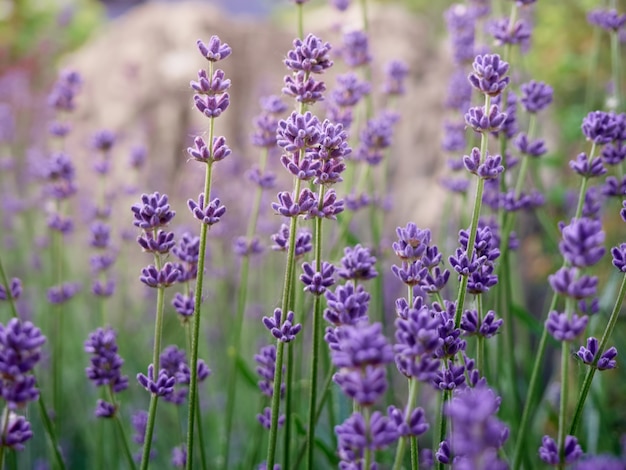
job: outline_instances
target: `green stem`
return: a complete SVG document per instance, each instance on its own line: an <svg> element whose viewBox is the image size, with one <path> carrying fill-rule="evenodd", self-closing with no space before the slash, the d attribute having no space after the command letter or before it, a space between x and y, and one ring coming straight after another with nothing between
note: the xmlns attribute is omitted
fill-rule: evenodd
<svg viewBox="0 0 626 470"><path fill-rule="evenodd" d="M484 187L484 179L478 178L471 223L467 251L467 256L470 261L472 259L478 226L478 222L481 210ZM455 323L455 327L459 327L464 305L468 281L468 276L463 276L460 285L456 304ZM481 134L480 163L484 162L487 153L488 135L487 131ZM488 112L490 105L490 99L489 95L485 95L485 111Z"/></svg>
<svg viewBox="0 0 626 470"><path fill-rule="evenodd" d="M197 399L197 385L198 381L197 374L198 350L200 328L201 306L203 289L204 271L207 240L208 225L202 223L201 227L199 256L198 263L198 270L194 295L194 308L192 332L191 351L190 365L191 373L189 392L188 419L187 434L187 470L193 469L193 448L195 424L195 411ZM212 175L212 161L206 164L204 194L204 200L207 205L210 200L210 194ZM210 119L209 142L212 142L214 130L214 119Z"/></svg>
<svg viewBox="0 0 626 470"><path fill-rule="evenodd" d="M446 433L447 421L444 412L445 405L448 399L449 391L445 390L440 396L440 404L438 416L437 427L437 432L438 440L434 442L434 450L435 454L438 449L439 444L445 440ZM437 461L436 468L443 469L443 464Z"/></svg>
<svg viewBox="0 0 626 470"><path fill-rule="evenodd" d="M613 309L608 322L598 346L598 352L593 362L589 367L585 376L577 404L576 409L569 433L571 435L575 435L581 420L585 402L592 384L593 378L597 369L597 363L604 351L611 336L619 316L622 304L626 295L626 273L622 278L620 289Z"/></svg>
<svg viewBox="0 0 626 470"><path fill-rule="evenodd" d="M588 183L589 178L583 175L580 189L575 218L580 218L582 214ZM594 141L591 148L588 160L590 167L595 158L596 144Z"/></svg>
<svg viewBox="0 0 626 470"><path fill-rule="evenodd" d="M418 388L418 383L416 379L410 377L409 382L409 392L406 409L405 410L405 422L409 419L412 411L415 406ZM406 447L407 437L402 437L398 442L395 458L393 466L393 470L401 470ZM411 458L412 466L414 463L413 452ZM413 442L411 442L411 447L413 447Z"/></svg>
<svg viewBox="0 0 626 470"><path fill-rule="evenodd" d="M3 412L4 418L2 425L2 433L1 435L3 442L5 437L9 421L10 411L7 405ZM0 444L0 469L4 468L4 459L6 446Z"/></svg>
<svg viewBox="0 0 626 470"><path fill-rule="evenodd" d="M610 37L611 39L612 72L613 83L614 89L615 109L618 113L621 108L621 86L620 77L621 73L620 44L618 31L611 31Z"/></svg>
<svg viewBox="0 0 626 470"><path fill-rule="evenodd" d="M295 6L297 6L297 12L298 32L298 36L300 39L304 39L303 15L303 3L299 3Z"/></svg>
<svg viewBox="0 0 626 470"><path fill-rule="evenodd" d="M322 329L322 308L321 295L316 295L314 299L313 318L312 332L313 330L310 378L310 389L308 422L307 445L307 469L313 470L314 461L313 457L314 451L315 427L315 408L317 397L317 380L320 350L320 345ZM322 257L322 224L323 220L320 216L315 219L315 268L316 272L320 272L322 268L321 255ZM323 203L325 188L322 184L319 190L319 205Z"/></svg>
<svg viewBox="0 0 626 470"><path fill-rule="evenodd" d="M276 364L271 411L272 414L267 456L267 468L272 469L274 465L275 460L278 429L278 422L280 403L280 390L282 382L282 369L284 358L284 351L285 343L281 341L277 341L276 356ZM297 225L297 217L292 217L290 223L290 231L284 282L283 290L281 324L285 321L290 300L295 267L295 245ZM294 197L298 198L300 191L301 180L296 179L294 186Z"/></svg>
<svg viewBox="0 0 626 470"><path fill-rule="evenodd" d="M135 470L136 466L129 446L128 441L125 430L118 411L115 412L114 419L118 428L119 434L122 441L123 448L125 456L128 462L130 469ZM117 408L118 408L112 388L109 385L108 390L111 403Z"/></svg>
<svg viewBox="0 0 626 470"><path fill-rule="evenodd" d="M49 440L52 447L54 457L57 467L61 470L65 470L66 467L59 449L58 441L51 421L41 394L40 393L38 401L38 405L40 412L42 422Z"/></svg>
<svg viewBox="0 0 626 470"><path fill-rule="evenodd" d="M152 441L155 420L158 401L158 396L155 394L151 394L146 431L144 438L142 457L140 468L142 470L147 470L149 465L150 457L150 452Z"/></svg>
<svg viewBox="0 0 626 470"><path fill-rule="evenodd" d="M477 369L486 377L485 364L485 338L481 334L477 334L477 344L476 359ZM478 294L476 297L478 320L478 324L481 325L483 317L483 308L482 295Z"/></svg>
<svg viewBox="0 0 626 470"><path fill-rule="evenodd" d="M567 411L568 392L569 372L569 343L566 341L561 341L561 381L560 400L558 424L558 440L559 458L560 462L564 462L564 448L566 432L566 427L565 423Z"/></svg>
<svg viewBox="0 0 626 470"><path fill-rule="evenodd" d="M286 372L287 375L285 379L286 385L283 399L285 404L285 420L283 440L283 464L285 468L289 467L290 460L291 440L291 427L293 400L294 365L294 347L288 343L286 346L287 357Z"/></svg>

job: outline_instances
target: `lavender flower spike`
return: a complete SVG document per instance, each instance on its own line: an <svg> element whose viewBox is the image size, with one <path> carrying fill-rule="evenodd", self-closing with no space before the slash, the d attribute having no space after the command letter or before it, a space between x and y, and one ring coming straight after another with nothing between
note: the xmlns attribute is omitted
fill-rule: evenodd
<svg viewBox="0 0 626 470"><path fill-rule="evenodd" d="M585 364L594 366L594 361L598 358L595 364L598 370L606 370L615 368L616 364L615 358L618 353L616 348L612 347L600 354L599 348L599 341L594 337L589 337L587 340L587 347L581 346L576 354Z"/></svg>
<svg viewBox="0 0 626 470"><path fill-rule="evenodd" d="M20 278L12 278L10 282L7 290L4 286L0 284L0 301L12 299L12 300L16 300L20 297L22 290L22 284Z"/></svg>
<svg viewBox="0 0 626 470"><path fill-rule="evenodd" d="M484 132L494 132L499 130L504 123L507 116L505 113L501 113L497 105L492 105L487 114L483 106L470 108L465 115L465 122L477 132L481 133Z"/></svg>
<svg viewBox="0 0 626 470"><path fill-rule="evenodd" d="M501 59L499 55L495 54L477 55L472 65L474 72L469 75L468 79L471 85L483 93L492 96L496 96L500 94L509 83L510 78L505 76L509 68L509 64Z"/></svg>
<svg viewBox="0 0 626 470"><path fill-rule="evenodd" d="M159 372L158 377L154 380L154 368L151 363L148 367L148 372L147 376L141 373L137 373L137 379L141 386L145 388L148 392L157 396L163 396L171 394L173 392L177 377L171 376L162 368Z"/></svg>
<svg viewBox="0 0 626 470"><path fill-rule="evenodd" d="M545 323L545 326L549 333L558 341L571 341L581 334L587 326L588 316L579 317L575 313L569 320L567 313L560 313L556 311L551 311Z"/></svg>
<svg viewBox="0 0 626 470"><path fill-rule="evenodd" d="M222 60L229 56L232 52L232 50L228 44L221 42L218 36L214 35L210 39L208 44L206 44L201 40L197 40L197 47L200 52L208 61L215 62Z"/></svg>
<svg viewBox="0 0 626 470"><path fill-rule="evenodd" d="M287 314L285 321L281 323L282 315L282 311L280 308L276 308L272 317L263 317L263 323L273 336L282 342L290 342L294 340L296 335L300 332L302 325L300 324L294 324L294 314L291 310Z"/></svg>
<svg viewBox="0 0 626 470"><path fill-rule="evenodd" d="M557 445L553 439L548 436L544 436L542 440L542 444L539 450L539 455L542 461L550 465L556 466L562 463L571 464L580 458L584 454L575 436L567 435L565 439L563 454L563 462L561 462Z"/></svg>

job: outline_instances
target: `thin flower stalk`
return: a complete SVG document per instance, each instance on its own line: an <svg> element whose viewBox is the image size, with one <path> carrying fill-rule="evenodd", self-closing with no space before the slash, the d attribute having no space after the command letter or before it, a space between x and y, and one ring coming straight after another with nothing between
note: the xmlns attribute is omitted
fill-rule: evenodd
<svg viewBox="0 0 626 470"><path fill-rule="evenodd" d="M616 301L604 331L598 347L598 353L593 362L589 367L585 376L578 399L575 412L569 432L570 435L575 435L580 424L584 407L597 367L598 360L601 358L601 352L604 351L616 325L622 305L626 296L626 273L622 278L622 280Z"/></svg>
<svg viewBox="0 0 626 470"><path fill-rule="evenodd" d="M273 468L276 455L276 449L278 430L278 423L280 403L280 389L282 382L282 368L284 360L284 352L285 342L278 340L276 348L276 366L271 407L271 424L268 444L267 463L267 468ZM285 321L291 300L292 285L294 281L295 265L295 245L297 226L297 217L291 217L289 240L283 288L283 293L281 305L282 309L281 324ZM295 177L294 190L294 194L300 194L301 180ZM304 154L304 148L300 152L301 156Z"/></svg>
<svg viewBox="0 0 626 470"><path fill-rule="evenodd" d="M560 398L558 422L558 441L557 443L562 463L564 460L563 458L566 434L566 420L568 407L569 385L569 341L561 341L561 369ZM566 312L568 313L568 317L571 317L572 307L572 301L568 298L566 301ZM562 464L559 468L565 468Z"/></svg>
<svg viewBox="0 0 626 470"><path fill-rule="evenodd" d="M314 468L314 449L315 429L316 421L315 410L317 398L317 377L318 373L320 349L322 337L322 302L321 295L316 295L314 299L313 311L311 364L310 375L310 391L308 415L307 456L307 468L311 470ZM322 217L315 217L315 268L316 272L321 272L322 268ZM325 185L320 185L318 203L320 210L323 203L325 192Z"/></svg>
<svg viewBox="0 0 626 470"><path fill-rule="evenodd" d="M478 178L477 186L475 196L471 222L469 238L467 248L467 253L468 259L472 259L478 226L478 221L481 211L484 186L484 179ZM460 285L456 304L455 323L455 327L459 327L463 310L465 298L467 290L468 276L463 276ZM488 137L487 132L481 132L480 160L482 162L485 160L487 151ZM484 109L487 110L490 108L490 96L485 93L485 104Z"/></svg>
<svg viewBox="0 0 626 470"><path fill-rule="evenodd" d="M249 275L250 255L242 257L240 270L239 283L239 292L237 304L237 308L232 339L232 357L231 370L235 371L241 347L241 338L243 326L243 320L247 302L248 282ZM234 373L229 375L228 391L226 409L226 421L224 447L223 451L224 459L223 468L228 468L230 448L230 438L232 431L232 426L234 411L234 407L236 400L236 387L238 374ZM251 243L256 232L262 197L263 188L258 185L246 234L246 242ZM262 174L266 169L269 152L268 149L264 148L261 159L260 170Z"/></svg>

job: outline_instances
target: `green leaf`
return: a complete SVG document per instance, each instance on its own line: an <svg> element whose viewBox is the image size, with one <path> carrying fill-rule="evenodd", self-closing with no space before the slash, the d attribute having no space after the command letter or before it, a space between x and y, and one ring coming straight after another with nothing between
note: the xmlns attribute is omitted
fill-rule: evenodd
<svg viewBox="0 0 626 470"><path fill-rule="evenodd" d="M241 356L237 355L236 364L237 368L241 375L245 380L247 384L254 388L258 387L257 386L257 378L255 374L246 363Z"/></svg>
<svg viewBox="0 0 626 470"><path fill-rule="evenodd" d="M334 450L329 447L326 443L319 438L315 438L315 445L326 457L328 461L331 466L337 468L339 461L339 459Z"/></svg>

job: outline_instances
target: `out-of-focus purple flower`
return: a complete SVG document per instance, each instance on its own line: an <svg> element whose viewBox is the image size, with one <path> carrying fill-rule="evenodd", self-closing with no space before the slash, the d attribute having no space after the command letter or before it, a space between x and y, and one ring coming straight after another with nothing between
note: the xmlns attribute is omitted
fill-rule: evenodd
<svg viewBox="0 0 626 470"><path fill-rule="evenodd" d="M321 271L317 272L311 264L305 262L302 266L303 272L300 277L301 282L305 285L304 291L312 293L314 295L321 295L325 293L328 287L332 286L335 282L334 276L335 268L333 264L326 262L321 262Z"/></svg>
<svg viewBox="0 0 626 470"><path fill-rule="evenodd" d="M343 423L335 427L335 433L338 439L338 452L341 460L339 469L362 469L365 449L378 450L385 448L397 440L398 434L394 422L380 412L374 412L370 419L369 426L367 426L364 417L359 413L354 413ZM372 468L377 467L374 462Z"/></svg>
<svg viewBox="0 0 626 470"><path fill-rule="evenodd" d="M172 253L178 257L182 261L191 264L197 263L199 258L199 253L200 237L186 232L180 237L177 245L172 248Z"/></svg>
<svg viewBox="0 0 626 470"><path fill-rule="evenodd" d="M445 413L449 416L452 423L450 441L455 457L455 462L459 462L459 468L480 468L485 461L491 462L484 468L497 469L507 467L497 460L495 454L508 438L508 429L496 416L501 400L489 387L480 385L473 388L457 389L451 400L446 404Z"/></svg>
<svg viewBox="0 0 626 470"><path fill-rule="evenodd" d="M98 297L108 297L112 296L115 290L116 284L113 279L101 280L102 279L97 279L92 282L91 292Z"/></svg>
<svg viewBox="0 0 626 470"><path fill-rule="evenodd" d="M158 376L155 381L154 374L154 368L151 363L148 367L147 375L140 373L137 374L137 379L140 385L146 389L150 393L161 397L170 394L174 390L174 386L176 383L176 378L168 374L165 370L161 369L158 374Z"/></svg>
<svg viewBox="0 0 626 470"><path fill-rule="evenodd" d="M436 453L435 452L435 457L439 463L446 465L451 464L453 460L452 457L452 452L450 446L449 440L443 440L440 444Z"/></svg>
<svg viewBox="0 0 626 470"><path fill-rule="evenodd" d="M140 281L150 287L155 288L167 287L177 282L179 279L181 271L176 264L167 261L159 271L156 266L152 265L142 269L140 279Z"/></svg>
<svg viewBox="0 0 626 470"><path fill-rule="evenodd" d="M385 67L385 81L383 85L383 92L389 95L403 95L405 91L404 81L408 75L409 71L408 65L404 62L399 60L392 60Z"/></svg>
<svg viewBox="0 0 626 470"><path fill-rule="evenodd" d="M587 325L588 320L588 316L585 315L580 317L576 314L572 314L570 319L567 313L560 313L556 311L551 311L545 323L545 326L549 333L558 341L572 341L583 332Z"/></svg>
<svg viewBox="0 0 626 470"><path fill-rule="evenodd" d="M370 325L364 322L352 325L344 325L339 327L334 331L338 342L339 349L330 351L333 364L339 368L359 369L368 365L378 366L393 362L393 351L382 333L382 326L379 322Z"/></svg>
<svg viewBox="0 0 626 470"><path fill-rule="evenodd" d="M605 145L602 149L601 156L602 160L605 164L613 166L618 165L626 159L626 140L620 142L617 140L613 142Z"/></svg>
<svg viewBox="0 0 626 470"><path fill-rule="evenodd" d="M626 176L622 178L621 182L617 177L610 176L605 179L605 183L601 190L603 195L609 197L617 197L621 198L626 196Z"/></svg>
<svg viewBox="0 0 626 470"><path fill-rule="evenodd" d="M257 415L257 419L262 426L267 429L271 429L271 420L272 416L271 415L272 411L270 407L265 407L263 412ZM283 426L286 420L286 415L280 415L278 419L278 426L281 427Z"/></svg>
<svg viewBox="0 0 626 470"><path fill-rule="evenodd" d="M2 447L7 447L19 451L24 449L24 443L30 439L33 435L30 424L23 416L18 415L6 408L2 416L2 420L6 423L5 430L0 437L0 442ZM8 419L6 416L4 413L8 413Z"/></svg>
<svg viewBox="0 0 626 470"><path fill-rule="evenodd" d="M248 171L246 175L250 181L256 184L263 189L269 189L273 188L275 184L276 176L273 172L269 171L262 172L259 168L255 166ZM274 134L272 146L274 146L276 141L275 135Z"/></svg>
<svg viewBox="0 0 626 470"><path fill-rule="evenodd" d="M114 417L117 409L115 405L104 400L98 398L94 414L98 418L110 418Z"/></svg>
<svg viewBox="0 0 626 470"><path fill-rule="evenodd" d="M75 97L79 90L82 83L82 80L78 72L70 70L63 70L60 74L58 79L48 97L48 104L57 111L70 112L75 109Z"/></svg>
<svg viewBox="0 0 626 470"><path fill-rule="evenodd" d="M611 249L612 259L612 263L620 272L626 273L626 243L623 243L618 246L616 246Z"/></svg>
<svg viewBox="0 0 626 470"><path fill-rule="evenodd" d="M529 141L527 134L523 133L519 133L514 141L514 145L517 147L521 154L526 155L537 158L545 154L547 150L544 139L538 139L534 141Z"/></svg>
<svg viewBox="0 0 626 470"><path fill-rule="evenodd" d="M584 363L598 368L598 370L606 370L615 368L616 364L615 358L618 353L616 348L612 347L601 353L599 350L599 341L594 337L589 337L587 340L587 347L581 346L576 354Z"/></svg>
<svg viewBox="0 0 626 470"><path fill-rule="evenodd" d="M330 0L331 5L338 9L340 11L346 11L350 4L350 0Z"/></svg>
<svg viewBox="0 0 626 470"><path fill-rule="evenodd" d="M108 328L99 328L90 334L84 345L84 350L93 357L90 358L91 365L85 369L87 377L97 386L110 386L114 393L118 393L124 390L128 387L128 377L121 375L121 368L124 362L122 358L119 356L115 330Z"/></svg>
<svg viewBox="0 0 626 470"><path fill-rule="evenodd" d="M596 276L583 275L578 277L577 268L572 268L562 267L555 274L548 276L549 282L554 291L562 295L568 296L578 300L588 297L592 297L596 295L598 279Z"/></svg>
<svg viewBox="0 0 626 470"><path fill-rule="evenodd" d="M506 75L509 68L509 64L500 58L499 54L487 54L476 56L472 65L474 71L468 77L470 84L479 91L490 96L495 96L500 94L508 84L511 79Z"/></svg>
<svg viewBox="0 0 626 470"><path fill-rule="evenodd" d="M518 103L517 95L511 91L508 92L506 106L504 109L504 113L506 117L502 125L499 129L491 132L496 137L503 135L508 139L512 139L514 135L518 133L517 112L517 101ZM491 101L492 104L497 105L502 108L501 101L502 95L496 95ZM507 157L507 168L511 168L513 166L508 163L508 155Z"/></svg>
<svg viewBox="0 0 626 470"><path fill-rule="evenodd" d="M244 236L240 236L235 239L233 243L233 250L235 254L242 257L256 255L262 253L263 247L258 237L254 237L248 241L248 238Z"/></svg>
<svg viewBox="0 0 626 470"><path fill-rule="evenodd" d="M542 439L542 444L539 448L539 456L542 461L552 466L556 466L562 463L566 464L570 464L582 457L583 452L578 442L576 437L569 435L566 436L563 450L563 461L561 461L560 454L557 444L553 439L546 435Z"/></svg>
<svg viewBox="0 0 626 470"><path fill-rule="evenodd" d="M602 145L607 144L614 140L618 129L619 121L613 112L595 111L589 113L583 120L581 128L583 133L588 140L598 145Z"/></svg>
<svg viewBox="0 0 626 470"><path fill-rule="evenodd" d="M8 286L5 287L4 285L0 284L0 301L13 300L13 301L17 300L20 296L22 292L22 281L18 278L12 278Z"/></svg>
<svg viewBox="0 0 626 470"><path fill-rule="evenodd" d="M466 310L462 316L460 326L468 335L472 335L476 334L484 337L489 338L495 335L500 327L503 323L503 319L496 319L495 312L490 309L481 321L479 321L477 310Z"/></svg>
<svg viewBox="0 0 626 470"><path fill-rule="evenodd" d="M537 113L547 107L552 102L553 96L553 91L552 87L545 83L532 80L531 81L523 84L521 86L522 95L521 102L525 110L529 113Z"/></svg>
<svg viewBox="0 0 626 470"><path fill-rule="evenodd" d="M341 266L337 271L339 276L345 279L360 280L368 280L377 276L378 274L375 268L376 261L376 257L372 255L369 249L358 243L355 247L344 247L344 255L341 260Z"/></svg>
<svg viewBox="0 0 626 470"><path fill-rule="evenodd" d="M595 297L591 299L584 299L579 301L577 306L579 310L582 314L591 316L599 313L600 309L599 298Z"/></svg>
<svg viewBox="0 0 626 470"><path fill-rule="evenodd" d="M134 225L145 230L150 230L167 225L175 217L175 212L171 208L166 194L161 195L158 191L150 195L148 194L142 194L140 204L136 204L131 207L134 218Z"/></svg>
<svg viewBox="0 0 626 470"><path fill-rule="evenodd" d="M444 124L444 136L441 145L442 149L448 152L458 152L463 150L466 148L465 127L465 123L455 123L447 121Z"/></svg>
<svg viewBox="0 0 626 470"><path fill-rule="evenodd" d="M302 328L301 324L295 324L294 315L293 311L288 312L284 321L282 321L282 311L280 308L276 308L272 317L263 316L263 323L275 338L285 343L293 341Z"/></svg>
<svg viewBox="0 0 626 470"><path fill-rule="evenodd" d="M492 105L488 113L485 113L485 110L483 106L469 108L468 112L465 115L465 122L477 132L491 132L499 130L504 123L507 116L505 113L501 113L497 105Z"/></svg>
<svg viewBox="0 0 626 470"><path fill-rule="evenodd" d="M598 177L605 174L607 171L602 164L602 158L595 158L591 161L589 161L588 157L585 153L581 153L577 156L576 160L571 160L568 165L577 173L582 176L587 178Z"/></svg>
<svg viewBox="0 0 626 470"><path fill-rule="evenodd" d="M602 245L605 239L605 235L600 221L586 218L572 219L569 225L561 225L562 240L559 244L559 249L567 262L576 267L588 267L598 263L605 253L605 249Z"/></svg>
<svg viewBox="0 0 626 470"><path fill-rule="evenodd" d="M90 246L103 249L109 247L110 235L110 226L107 224L100 221L95 221L90 225L91 237L90 242Z"/></svg>
<svg viewBox="0 0 626 470"><path fill-rule="evenodd" d="M393 406L388 406L387 413L389 417L394 423L397 429L398 437L403 436L418 436L424 434L429 429L429 425L426 420L423 408L419 407L412 410L406 419L403 411Z"/></svg>
<svg viewBox="0 0 626 470"><path fill-rule="evenodd" d="M255 362L257 363L256 372L261 378L258 385L262 393L271 398L273 394L273 384L275 376L276 360L276 349L275 345L269 345L261 348L259 353L254 356ZM281 383L281 397L285 391L285 384Z"/></svg>
<svg viewBox="0 0 626 470"><path fill-rule="evenodd" d="M178 468L185 468L187 460L187 453L185 445L181 445L173 448L172 450L171 463L173 467Z"/></svg>
<svg viewBox="0 0 626 470"><path fill-rule="evenodd" d="M620 212L620 215L624 222L626 222L626 200L624 200L622 204L623 207Z"/></svg>
<svg viewBox="0 0 626 470"><path fill-rule="evenodd" d="M97 273L108 270L113 264L116 258L114 254L107 253L100 254L94 255L90 258L90 262L91 268L94 273Z"/></svg>
<svg viewBox="0 0 626 470"><path fill-rule="evenodd" d="M212 200L205 206L204 195L202 192L198 197L198 203L190 198L187 203L189 209L195 218L204 224L209 225L213 225L219 222L221 218L226 212L226 208L223 204L222 206L219 198L215 198Z"/></svg>
<svg viewBox="0 0 626 470"><path fill-rule="evenodd" d="M572 470L623 470L626 466L624 459L610 455L591 455L587 454L577 461Z"/></svg>
<svg viewBox="0 0 626 470"><path fill-rule="evenodd" d="M335 325L342 325L355 324L362 320L367 319L367 314L370 296L361 284L355 287L353 282L349 281L344 285L337 286L334 293L327 289L325 295L328 307L324 313L324 318L329 322Z"/></svg>
<svg viewBox="0 0 626 470"><path fill-rule="evenodd" d="M137 170L141 169L144 165L146 160L147 154L147 150L145 146L141 145L135 145L131 150L129 158L129 162L131 167Z"/></svg>
<svg viewBox="0 0 626 470"><path fill-rule="evenodd" d="M393 133L393 121L388 114L382 114L369 120L366 125L359 134L359 145L356 150L356 159L365 161L371 165L377 165L383 158L383 151L391 146Z"/></svg>
<svg viewBox="0 0 626 470"><path fill-rule="evenodd" d="M454 62L458 65L472 61L475 56L475 27L476 19L471 9L464 5L459 3L451 6L444 14L452 45Z"/></svg>
<svg viewBox="0 0 626 470"><path fill-rule="evenodd" d="M588 17L588 21L592 24L610 32L616 32L622 28L626 23L626 14L621 15L614 9L602 10L604 9L597 9L589 12Z"/></svg>
<svg viewBox="0 0 626 470"><path fill-rule="evenodd" d="M527 46L529 42L531 34L531 30L529 25L524 19L517 20L511 27L509 18L502 18L489 23L487 28L489 33L494 37L496 46L502 46L507 44L516 45L523 47Z"/></svg>
<svg viewBox="0 0 626 470"><path fill-rule="evenodd" d="M51 213L46 222L48 227L49 228L62 234L65 235L72 233L74 226L73 220L68 217L64 217L57 213Z"/></svg>
<svg viewBox="0 0 626 470"><path fill-rule="evenodd" d="M368 64L372 59L372 58L369 52L369 46L368 35L364 31L356 30L344 34L343 39L343 46L341 50L341 55L348 66L354 68Z"/></svg>
<svg viewBox="0 0 626 470"><path fill-rule="evenodd" d="M49 288L47 292L47 298L50 303L55 304L60 304L64 303L68 301L76 295L80 290L80 285L76 283L71 282L67 282L60 285Z"/></svg>
<svg viewBox="0 0 626 470"><path fill-rule="evenodd" d="M109 152L114 145L116 140L116 136L114 132L106 129L97 132L93 135L91 144L93 148L104 153Z"/></svg>
<svg viewBox="0 0 626 470"><path fill-rule="evenodd" d="M284 63L291 71L301 71L309 73L322 73L333 65L330 55L331 46L328 42L324 42L319 38L312 34L308 34L304 40L298 38L293 41L293 49L288 52Z"/></svg>
<svg viewBox="0 0 626 470"><path fill-rule="evenodd" d="M470 181L464 178L443 178L438 182L445 188L454 193L465 194L469 188Z"/></svg>
<svg viewBox="0 0 626 470"><path fill-rule="evenodd" d="M227 43L222 43L218 36L214 35L210 39L208 43L205 43L201 40L197 40L197 46L199 51L203 57L212 62L216 62L224 59L229 56L233 51Z"/></svg>
<svg viewBox="0 0 626 470"><path fill-rule="evenodd" d="M194 300L193 293L190 293L190 295L185 295L180 293L176 293L172 300L172 305L178 314L184 318L191 317L194 312Z"/></svg>

